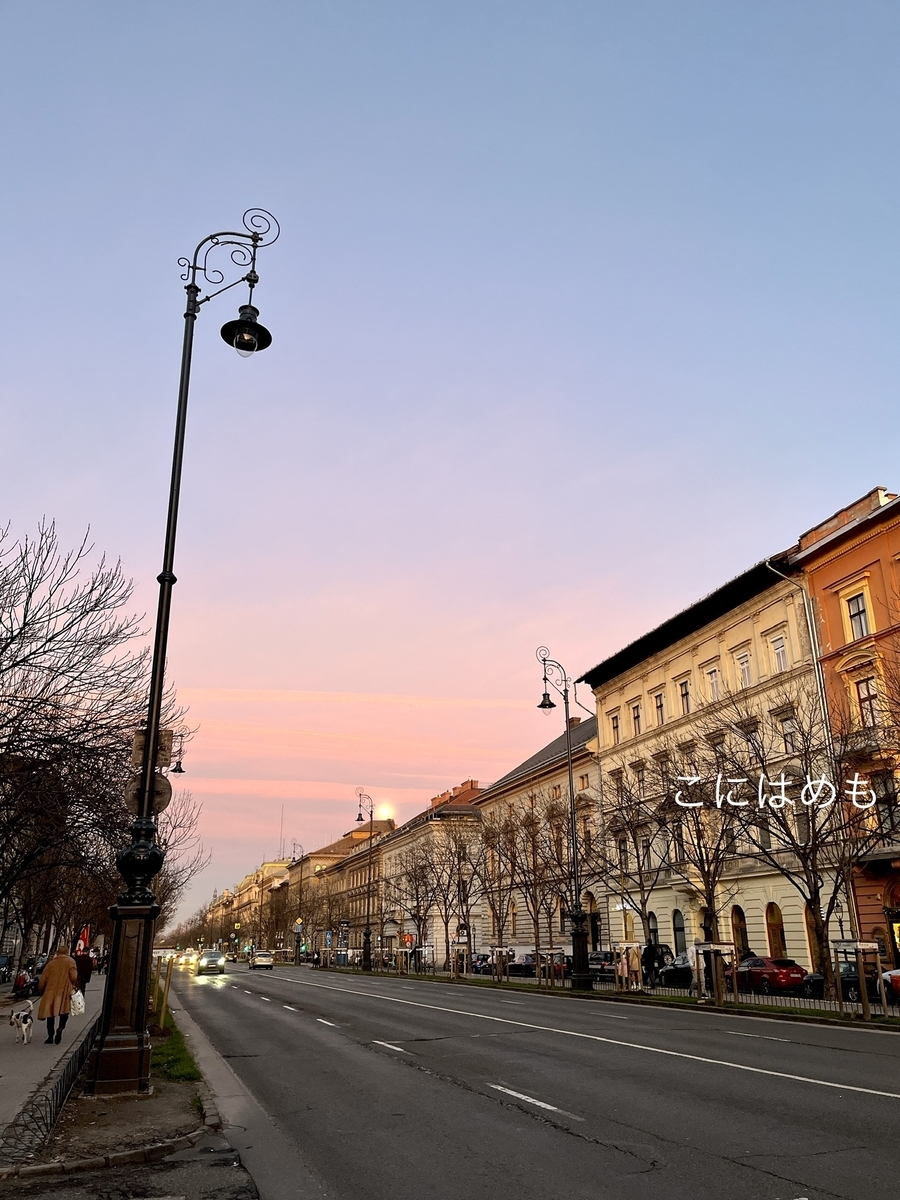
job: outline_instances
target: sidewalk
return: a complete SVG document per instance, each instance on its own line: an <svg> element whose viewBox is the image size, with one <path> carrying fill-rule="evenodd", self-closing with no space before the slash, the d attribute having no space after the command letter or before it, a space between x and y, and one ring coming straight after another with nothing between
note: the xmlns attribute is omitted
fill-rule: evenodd
<svg viewBox="0 0 900 1200"><path fill-rule="evenodd" d="M14 1004L10 999L8 989L0 998L0 1132L14 1119L25 1101L71 1047L74 1040L101 1009L106 976L94 976L88 985L85 996L86 1012L82 1018L71 1016L60 1044L45 1045L46 1024L37 1022L39 997L34 998L33 1012L35 1021L32 1043L25 1046L15 1041L15 1029L9 1025L9 1013L22 1002Z"/></svg>

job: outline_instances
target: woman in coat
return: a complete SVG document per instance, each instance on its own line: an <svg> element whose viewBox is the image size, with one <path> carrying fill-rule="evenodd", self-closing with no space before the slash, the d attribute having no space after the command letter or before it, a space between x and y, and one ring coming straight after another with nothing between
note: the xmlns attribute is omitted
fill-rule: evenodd
<svg viewBox="0 0 900 1200"><path fill-rule="evenodd" d="M60 946L41 974L39 985L39 992L41 996L38 1019L47 1021L48 1035L44 1044L54 1043L59 1044L70 1013L72 992L78 985L78 974L75 961L69 955L65 947ZM59 1020L59 1028L55 1029L57 1016Z"/></svg>

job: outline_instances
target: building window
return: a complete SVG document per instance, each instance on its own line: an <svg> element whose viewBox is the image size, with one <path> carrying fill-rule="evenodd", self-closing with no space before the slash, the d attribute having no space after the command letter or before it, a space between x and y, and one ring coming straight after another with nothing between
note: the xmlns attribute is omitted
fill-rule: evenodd
<svg viewBox="0 0 900 1200"><path fill-rule="evenodd" d="M797 753L800 748L800 739L799 730L796 718L793 716L782 718L781 725L781 732L784 750L785 754L790 754Z"/></svg>
<svg viewBox="0 0 900 1200"><path fill-rule="evenodd" d="M641 865L643 871L648 872L651 870L651 839L648 837L643 837L641 843Z"/></svg>
<svg viewBox="0 0 900 1200"><path fill-rule="evenodd" d="M612 714L610 720L613 745L618 745L620 741L620 730L618 714Z"/></svg>
<svg viewBox="0 0 900 1200"><path fill-rule="evenodd" d="M679 682L679 690L682 714L687 716L690 712L690 688L688 678Z"/></svg>
<svg viewBox="0 0 900 1200"><path fill-rule="evenodd" d="M686 939L685 924L683 914L680 909L675 909L672 914L674 947L676 955L681 955L686 953Z"/></svg>
<svg viewBox="0 0 900 1200"><path fill-rule="evenodd" d="M787 661L786 642L783 635L777 635L771 639L770 646L771 644L775 672L780 673L787 669Z"/></svg>
<svg viewBox="0 0 900 1200"><path fill-rule="evenodd" d="M898 805L894 775L892 771L872 773L871 780L871 787L876 797L876 806L875 810L880 830L885 836L895 834L900 828L900 809Z"/></svg>
<svg viewBox="0 0 900 1200"><path fill-rule="evenodd" d="M561 799L561 785L556 784L551 786L551 800L557 800Z"/></svg>
<svg viewBox="0 0 900 1200"><path fill-rule="evenodd" d="M592 830L589 818L584 818L582 824L582 841L583 849L585 854L590 854L592 849Z"/></svg>
<svg viewBox="0 0 900 1200"><path fill-rule="evenodd" d="M737 665L740 685L743 688L747 688L751 685L750 662L750 654L745 652L737 655L735 660Z"/></svg>
<svg viewBox="0 0 900 1200"><path fill-rule="evenodd" d="M640 704L636 702L631 708L634 736L640 735L641 731L641 715Z"/></svg>
<svg viewBox="0 0 900 1200"><path fill-rule="evenodd" d="M674 862L679 863L684 862L685 858L684 831L680 822L676 822L672 829L672 837L671 848L672 858Z"/></svg>
<svg viewBox="0 0 900 1200"><path fill-rule="evenodd" d="M559 915L558 930L560 934L564 934L566 931L566 921L567 911L565 902L561 897L559 901L558 911Z"/></svg>
<svg viewBox="0 0 900 1200"><path fill-rule="evenodd" d="M736 948L740 955L746 954L750 949L744 910L736 904L731 911L731 920L733 939Z"/></svg>
<svg viewBox="0 0 900 1200"><path fill-rule="evenodd" d="M857 682L856 686L861 725L865 728L874 728L878 723L878 695L874 677L870 677Z"/></svg>
<svg viewBox="0 0 900 1200"><path fill-rule="evenodd" d="M623 873L628 871L629 866L628 841L625 837L618 839L618 851L619 865L620 869Z"/></svg>
<svg viewBox="0 0 900 1200"><path fill-rule="evenodd" d="M782 913L780 908L776 903L772 902L767 905L765 917L770 957L778 959L786 958L787 954L784 923Z"/></svg>
<svg viewBox="0 0 900 1200"><path fill-rule="evenodd" d="M707 673L709 696L710 701L717 701L721 698L719 678L719 673L717 668L711 668Z"/></svg>
<svg viewBox="0 0 900 1200"><path fill-rule="evenodd" d="M656 718L656 722L657 726L662 726L665 720L664 703L664 696L662 692L656 694L654 698Z"/></svg>
<svg viewBox="0 0 900 1200"><path fill-rule="evenodd" d="M618 770L614 772L610 772L610 777L612 781L615 792L616 800L621 803L625 798L625 788L623 775L622 771Z"/></svg>
<svg viewBox="0 0 900 1200"><path fill-rule="evenodd" d="M584 791L589 788L589 774L581 774L579 777L579 790Z"/></svg>
<svg viewBox="0 0 900 1200"><path fill-rule="evenodd" d="M635 770L635 778L638 795L641 800L645 798L645 767L637 767Z"/></svg>
<svg viewBox="0 0 900 1200"><path fill-rule="evenodd" d="M852 638L854 640L868 636L869 632L869 626L864 593L859 593L848 598L846 602L847 606Z"/></svg>
<svg viewBox="0 0 900 1200"><path fill-rule="evenodd" d="M510 935L514 940L517 935L517 921L518 915L517 910L517 906L513 904L510 911Z"/></svg>

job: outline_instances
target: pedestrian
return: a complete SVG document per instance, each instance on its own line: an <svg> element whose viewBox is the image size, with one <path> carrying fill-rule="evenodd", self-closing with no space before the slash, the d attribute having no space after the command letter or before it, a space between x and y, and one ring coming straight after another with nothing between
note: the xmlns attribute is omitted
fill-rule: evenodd
<svg viewBox="0 0 900 1200"><path fill-rule="evenodd" d="M314 968L319 968L321 960L320 953L318 949L316 949L313 954L312 961Z"/></svg>
<svg viewBox="0 0 900 1200"><path fill-rule="evenodd" d="M694 942L688 951L688 959L692 974L692 990L697 990L698 998L706 995L706 990L704 984L704 968L703 955L698 949L702 943L699 938L695 938Z"/></svg>
<svg viewBox="0 0 900 1200"><path fill-rule="evenodd" d="M650 988L654 987L656 982L657 962L657 948L654 943L648 942L644 948L641 957L641 962L646 983Z"/></svg>
<svg viewBox="0 0 900 1200"><path fill-rule="evenodd" d="M60 1043L71 1009L72 990L78 986L78 973L75 961L69 954L64 945L60 945L54 957L49 961L41 974L39 985L41 1000L39 1008L38 1019L47 1021L48 1035L44 1044ZM59 1027L55 1028L58 1017Z"/></svg>
<svg viewBox="0 0 900 1200"><path fill-rule="evenodd" d="M641 986L641 951L638 944L633 944L628 947L627 954L628 976L631 990L640 990Z"/></svg>
<svg viewBox="0 0 900 1200"><path fill-rule="evenodd" d="M93 961L90 955L85 949L76 953L74 957L78 978L78 988L84 996L87 984L90 980L92 973L93 965Z"/></svg>

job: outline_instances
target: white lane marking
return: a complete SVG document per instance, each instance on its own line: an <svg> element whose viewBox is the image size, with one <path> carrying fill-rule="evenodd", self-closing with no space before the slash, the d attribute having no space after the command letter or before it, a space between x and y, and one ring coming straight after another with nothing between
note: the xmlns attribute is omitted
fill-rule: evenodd
<svg viewBox="0 0 900 1200"><path fill-rule="evenodd" d="M263 996L259 997L264 1001L267 1002L271 1002L269 998Z"/></svg>
<svg viewBox="0 0 900 1200"><path fill-rule="evenodd" d="M245 994L252 994L252 992L244 988Z"/></svg>
<svg viewBox="0 0 900 1200"><path fill-rule="evenodd" d="M317 1021L331 1027L337 1027L334 1023L318 1017Z"/></svg>
<svg viewBox="0 0 900 1200"><path fill-rule="evenodd" d="M298 1010L289 1005L283 1005L283 1009L284 1008L290 1011L297 1012Z"/></svg>
<svg viewBox="0 0 900 1200"><path fill-rule="evenodd" d="M550 1104L531 1097L508 1088L497 1084L491 1084L490 1087L495 1090L502 1092L522 1101L536 1106L543 1109L553 1111L570 1117L579 1121L583 1121L584 1119Z"/></svg>
<svg viewBox="0 0 900 1200"><path fill-rule="evenodd" d="M375 1039L373 1043L401 1053L407 1054L411 1053L403 1048L386 1042Z"/></svg>
<svg viewBox="0 0 900 1200"><path fill-rule="evenodd" d="M238 985L231 985L234 991L235 990L239 990L240 989L236 986Z"/></svg>
<svg viewBox="0 0 900 1200"><path fill-rule="evenodd" d="M677 1058L836 1089L896 1099L900 1099L900 1093L896 1093L786 1073L647 1045L608 1038L598 1035L563 1029L463 1010L454 1009L369 992L300 980L289 977L276 977L296 984L370 998L490 1021L543 1032L548 1032Z"/></svg>
<svg viewBox="0 0 900 1200"><path fill-rule="evenodd" d="M506 1004L518 1006L521 1006L522 1002L519 1002L501 999L500 1002Z"/></svg>
<svg viewBox="0 0 900 1200"><path fill-rule="evenodd" d="M780 1038L772 1036L747 1033L735 1031L725 1031L728 1035L746 1037L763 1040L769 1040L792 1044L791 1039Z"/></svg>

